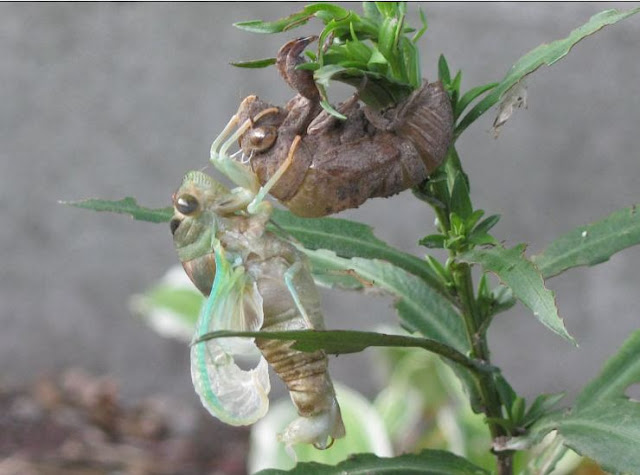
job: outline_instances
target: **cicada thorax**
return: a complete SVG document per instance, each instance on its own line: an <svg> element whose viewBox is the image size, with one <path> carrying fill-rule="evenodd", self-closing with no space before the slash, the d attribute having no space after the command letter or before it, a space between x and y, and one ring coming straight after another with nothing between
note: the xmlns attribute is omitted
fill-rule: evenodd
<svg viewBox="0 0 640 475"><path fill-rule="evenodd" d="M290 153L294 153L292 163L270 193L297 215L312 217L323 216L359 206L369 198L390 196L419 184L444 161L453 133L453 114L448 95L439 82L430 84L426 83L395 107L382 111L375 111L355 100L341 110L348 118L343 121L327 117L323 127L315 127L322 110L318 103L298 95L288 103L285 109L275 107L276 113L263 115L239 141L245 155L251 157L251 167L263 185L274 174ZM263 110L274 107L261 101L254 96L249 96L238 111L241 121L255 117ZM258 149L250 142L255 130L259 131L264 127L276 128L277 136L272 146ZM292 147L297 136L301 139Z"/></svg>

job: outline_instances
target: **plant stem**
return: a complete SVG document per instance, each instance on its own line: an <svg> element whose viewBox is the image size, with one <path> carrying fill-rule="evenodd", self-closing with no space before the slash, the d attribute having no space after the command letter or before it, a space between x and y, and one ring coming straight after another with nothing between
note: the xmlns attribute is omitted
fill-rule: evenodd
<svg viewBox="0 0 640 475"><path fill-rule="evenodd" d="M471 244L466 243L461 246L449 248L450 253L449 264L452 282L467 335L472 360L478 360L490 367L490 356L486 336L489 316L484 314L475 295L474 286L470 265L456 260L459 254ZM452 195L456 176L460 173L466 178L460 160L454 146L450 146L444 166L439 176L434 179L431 186L422 185L414 190L414 194L432 207L436 215L440 232L447 237L452 234L451 215ZM481 409L488 419L487 424L493 440L510 435L506 429L495 421L503 419L501 399L493 373L471 373L481 402ZM495 452L498 475L513 475L513 451ZM442 186L444 177L446 185Z"/></svg>
<svg viewBox="0 0 640 475"><path fill-rule="evenodd" d="M465 324L470 345L472 349L472 356L490 365L490 357L485 333L478 331L482 323L474 293L473 279L471 273L471 267L465 263L456 263L453 272L454 283L460 299L463 319ZM496 387L494 377L490 374L474 374L483 405L485 415L489 418L497 419L502 417L500 398ZM512 452L496 452L498 475L513 475ZM489 429L493 439L507 435L505 429L500 425L493 422L488 422Z"/></svg>

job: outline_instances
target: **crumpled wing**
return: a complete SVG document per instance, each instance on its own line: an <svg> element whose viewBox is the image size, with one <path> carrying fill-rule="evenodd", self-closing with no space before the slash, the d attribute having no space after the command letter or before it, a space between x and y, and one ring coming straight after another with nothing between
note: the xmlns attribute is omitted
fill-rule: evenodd
<svg viewBox="0 0 640 475"><path fill-rule="evenodd" d="M223 338L210 340L193 344L191 348L191 370L194 386L203 404L212 415L224 422L233 425L250 425L265 415L268 409L268 395L270 388L267 361L261 356L256 368L244 371L234 362L234 356L249 353L256 350L253 339L239 338ZM261 296L256 285L245 272L241 265L233 269L221 247L216 247L216 275L210 295L199 316L195 340L208 332L223 330L246 331L256 331L260 329L264 319Z"/></svg>

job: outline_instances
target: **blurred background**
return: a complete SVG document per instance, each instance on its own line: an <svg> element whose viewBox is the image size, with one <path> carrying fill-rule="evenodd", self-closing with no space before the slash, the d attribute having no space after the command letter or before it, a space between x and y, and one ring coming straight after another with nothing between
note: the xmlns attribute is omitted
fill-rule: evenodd
<svg viewBox="0 0 640 475"><path fill-rule="evenodd" d="M272 3L177 4L173 3L13 4L0 3L0 188L3 229L0 234L3 262L0 268L0 387L22 387L45 375L55 375L70 367L80 367L95 375L109 374L119 385L119 398L128 403L159 393L189 408L198 405L190 380L187 345L160 337L129 312L129 297L150 287L177 259L167 225L147 224L116 215L94 213L58 205L57 201L96 197L113 199L134 195L143 206L165 207L185 171L206 166L210 144L246 95L254 94L280 105L293 95L273 69L245 70L229 66L230 61L272 57L284 42L304 32L259 37L233 28L232 22L253 19L275 19L292 13L299 5ZM580 42L565 59L534 74L528 81L528 110L518 110L496 141L489 132L495 113L488 113L463 135L457 147L470 179L475 206L503 216L493 233L509 246L528 241L530 254L538 252L557 235L640 201L640 58L640 18L633 17ZM578 268L550 281L567 328L581 346L576 349L545 329L521 305L498 317L489 335L495 361L515 388L526 396L569 389L569 396L585 384L638 324L640 250L632 247L597 268ZM452 70L463 69L463 90L502 78L515 60L541 43L561 38L596 13L607 8L631 8L628 4L594 3L515 4L511 3L456 4L423 4L430 26L420 43L424 78L436 79L438 55L445 54ZM371 224L380 238L408 252L423 255L417 239L434 231L431 210L407 192L390 199L376 199L339 216ZM397 323L390 299L323 291L327 327L366 330ZM332 360L332 377L371 396L381 388L373 360L367 352ZM418 25L417 4L410 4L411 24ZM194 418L207 418L204 410L196 408ZM312 22L303 32L316 31L320 24ZM208 419L218 431L223 425Z"/></svg>

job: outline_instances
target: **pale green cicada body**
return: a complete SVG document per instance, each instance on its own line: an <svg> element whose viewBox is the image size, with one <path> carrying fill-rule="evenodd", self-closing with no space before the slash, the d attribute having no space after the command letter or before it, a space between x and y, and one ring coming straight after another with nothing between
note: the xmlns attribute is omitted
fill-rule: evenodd
<svg viewBox="0 0 640 475"><path fill-rule="evenodd" d="M200 314L194 341L209 332L220 330L249 331L270 331L324 329L318 294L312 278L306 257L290 243L264 229L271 215L271 205L242 187L230 191L202 172L189 172L174 197L174 215L171 225L175 245L186 272L194 283L208 298ZM291 423L280 437L287 446L299 443L310 443L321 449L328 448L333 440L344 436L345 432L328 369L327 355L322 351L301 352L291 348L291 342L277 340L237 338L225 338L196 342L191 349L191 369L194 386L204 405L215 417L231 425L249 425L264 416L268 408L268 395L270 388L268 369L270 364L287 386L300 417ZM253 369L245 369L237 364L237 357L257 348L260 354L259 361Z"/></svg>

